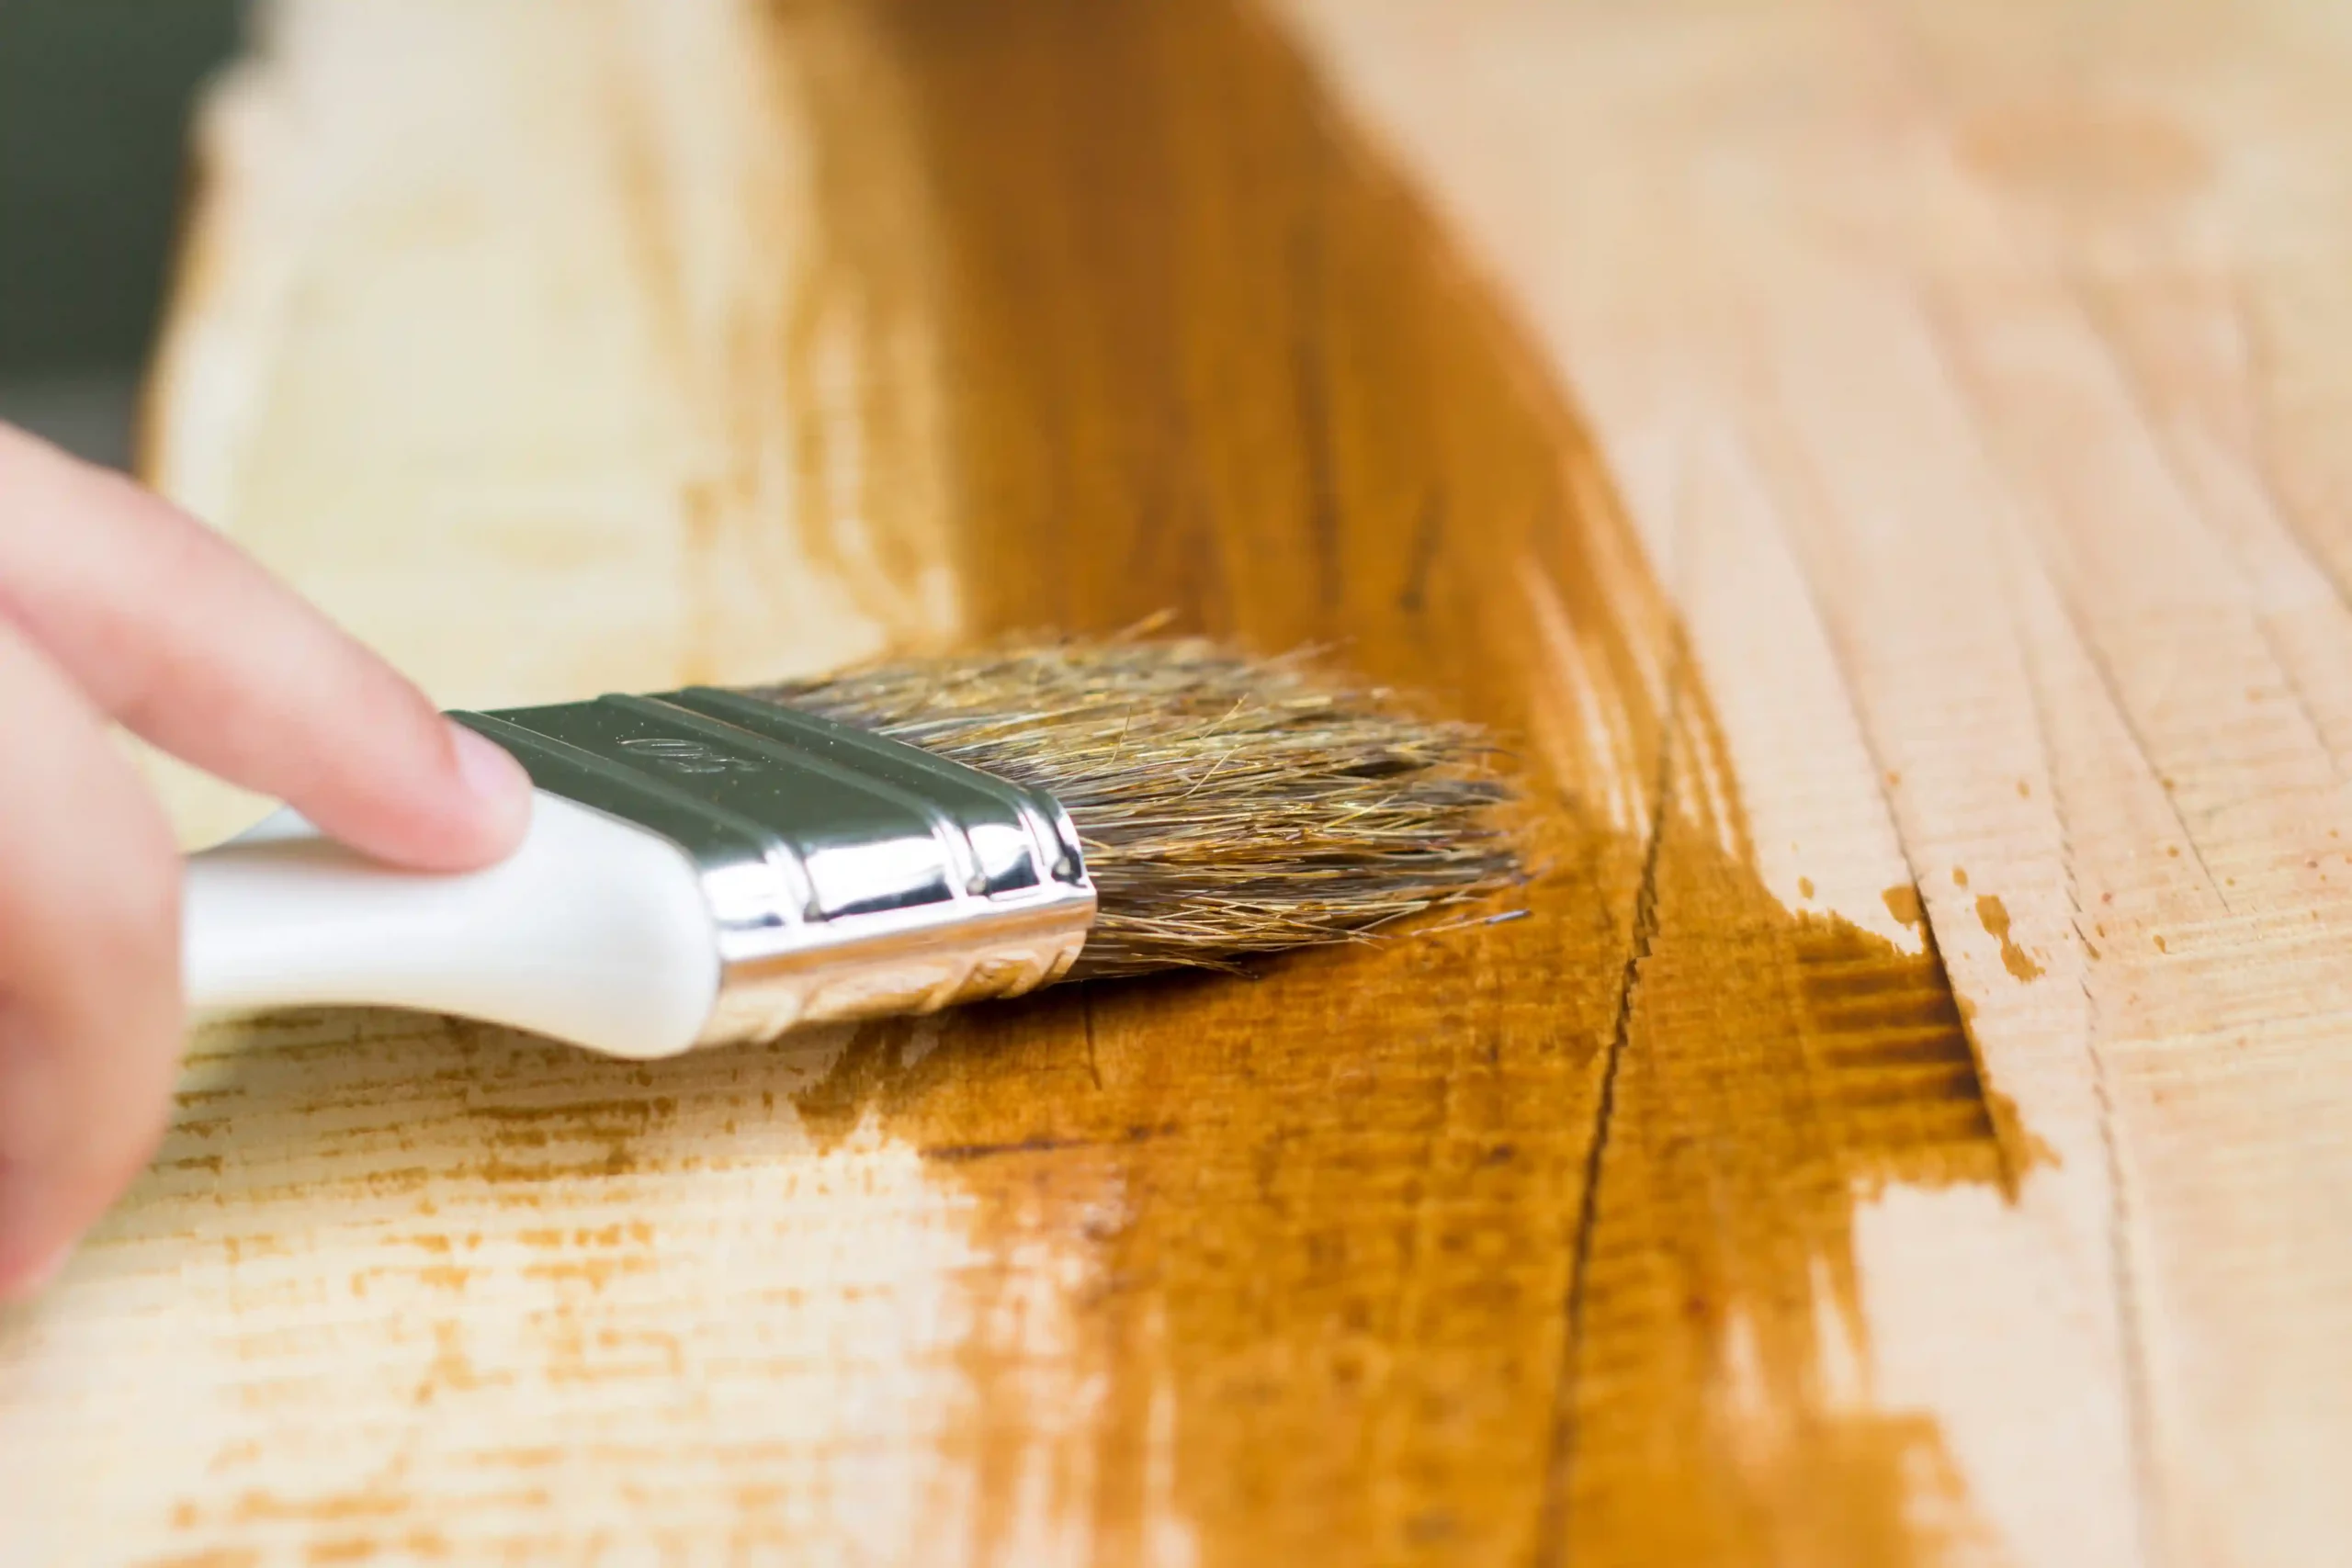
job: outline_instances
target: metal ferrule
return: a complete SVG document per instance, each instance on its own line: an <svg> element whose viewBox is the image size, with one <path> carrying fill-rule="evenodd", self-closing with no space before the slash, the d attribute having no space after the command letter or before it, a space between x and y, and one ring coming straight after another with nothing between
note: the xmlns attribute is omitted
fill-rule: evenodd
<svg viewBox="0 0 2352 1568"><path fill-rule="evenodd" d="M716 1002L699 1044L768 1039L799 1024L924 1012L976 999L1019 995L1062 976L1078 956L1097 905L1069 818L1050 795L892 739L736 693L700 687L650 696L609 695L591 702L452 716L514 753L539 787L672 841L696 868L722 968Z"/></svg>

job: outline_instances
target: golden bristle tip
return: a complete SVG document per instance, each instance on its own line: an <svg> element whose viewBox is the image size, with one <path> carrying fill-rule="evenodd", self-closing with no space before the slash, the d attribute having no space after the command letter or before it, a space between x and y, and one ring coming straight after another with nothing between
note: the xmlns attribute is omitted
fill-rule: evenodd
<svg viewBox="0 0 2352 1568"><path fill-rule="evenodd" d="M1353 940L1414 917L1488 899L1521 879L1519 860L1498 817L1514 794L1495 766L1498 747L1479 726L1422 717L1388 689L1352 682L1307 653L1257 658L1202 638L1154 637L1149 626L1113 639L1032 641L960 655L886 660L820 678L752 688L749 694L895 739L1055 795L1076 825L1101 908L1070 979L1092 979L1184 967L1229 969L1248 955Z"/></svg>

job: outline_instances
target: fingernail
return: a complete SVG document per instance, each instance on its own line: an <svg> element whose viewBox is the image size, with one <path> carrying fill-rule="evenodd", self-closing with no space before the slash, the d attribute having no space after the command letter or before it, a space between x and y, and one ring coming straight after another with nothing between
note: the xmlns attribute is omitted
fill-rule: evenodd
<svg viewBox="0 0 2352 1568"><path fill-rule="evenodd" d="M44 1292L62 1272L76 1248L76 1241L69 1240L34 1266L18 1271L0 1281L0 1303L27 1302Z"/></svg>
<svg viewBox="0 0 2352 1568"><path fill-rule="evenodd" d="M520 817L526 811L531 784L527 773L511 753L474 730L452 722L453 750L460 775L475 796L497 807L503 816Z"/></svg>

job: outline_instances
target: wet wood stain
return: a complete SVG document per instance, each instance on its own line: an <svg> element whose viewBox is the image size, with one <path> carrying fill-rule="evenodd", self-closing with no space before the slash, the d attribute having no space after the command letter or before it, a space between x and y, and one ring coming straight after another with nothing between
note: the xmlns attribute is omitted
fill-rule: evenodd
<svg viewBox="0 0 2352 1568"><path fill-rule="evenodd" d="M1872 1408L1832 1370L1868 1362L1851 1231L1856 1203L1883 1182L1981 1182L2012 1193L2031 1145L1984 1081L1914 888L1888 892L1925 953L1779 905L1754 877L1721 736L1587 434L1476 272L1268 24L1237 6L841 0L878 38L911 115L933 243L958 589L974 630L1115 627L1154 612L1266 649L1329 640L1352 664L1521 737L1533 778L1532 920L1271 964L1257 984L1179 979L1061 995L956 1018L917 1060L906 1027L868 1029L798 1109L828 1137L880 1120L975 1199L984 1323L1010 1324L1040 1243L1081 1249L1075 1355L1102 1395L1090 1427L1050 1463L1055 1507L1085 1521L1098 1562L1150 1556L1155 1467L1170 1470L1173 1509L1208 1562L1303 1560L1635 1563L1933 1562L1971 1532L1963 1487L1930 1420ZM980 1476L974 1556L999 1561L1018 1456L1041 1440L1022 1371L1035 1350L1010 1328L975 1337L956 1456ZM854 142L869 110L836 93L820 136Z"/></svg>

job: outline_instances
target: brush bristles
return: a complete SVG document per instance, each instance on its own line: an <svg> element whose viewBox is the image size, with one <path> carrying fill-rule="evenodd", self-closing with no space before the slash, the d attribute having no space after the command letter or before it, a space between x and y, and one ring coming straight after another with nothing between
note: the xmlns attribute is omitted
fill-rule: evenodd
<svg viewBox="0 0 2352 1568"><path fill-rule="evenodd" d="M1303 658L1250 659L1198 640L1072 642L869 666L824 679L761 688L754 694L876 731L1050 793L1069 811L1099 894L1100 913L1071 978L1125 976L1175 967L1230 968L1242 956L1351 939L1404 918L1490 895L1514 879L1516 862L1492 816L1508 792L1490 768L1491 741L1475 727L1413 716L1388 693L1321 676Z"/></svg>

